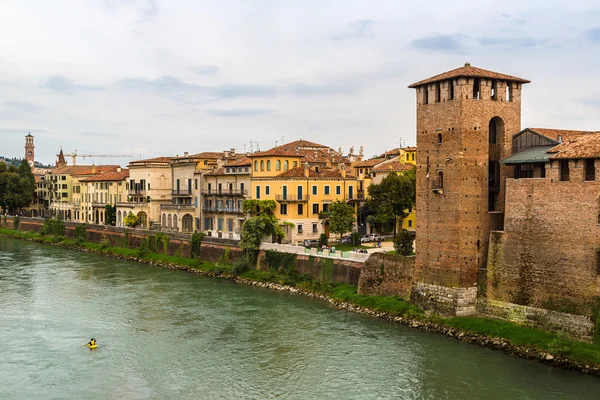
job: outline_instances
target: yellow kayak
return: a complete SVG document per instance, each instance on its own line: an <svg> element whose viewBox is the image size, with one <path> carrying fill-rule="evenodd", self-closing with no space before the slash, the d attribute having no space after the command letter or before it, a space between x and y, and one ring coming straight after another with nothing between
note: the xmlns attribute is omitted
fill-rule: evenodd
<svg viewBox="0 0 600 400"><path fill-rule="evenodd" d="M87 344L85 345L90 349L95 349L97 348L97 344L93 345Z"/></svg>

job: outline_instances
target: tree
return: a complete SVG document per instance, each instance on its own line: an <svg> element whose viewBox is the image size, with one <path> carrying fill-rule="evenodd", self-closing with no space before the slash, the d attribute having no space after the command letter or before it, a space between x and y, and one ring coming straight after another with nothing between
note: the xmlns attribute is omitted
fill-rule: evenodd
<svg viewBox="0 0 600 400"><path fill-rule="evenodd" d="M399 254L406 256L412 254L414 248L413 244L414 240L412 233L404 229L394 238L393 244L395 251Z"/></svg>
<svg viewBox="0 0 600 400"><path fill-rule="evenodd" d="M368 193L370 198L368 201L368 209L372 213L369 217L372 221L378 224L383 224L393 222L394 230L394 235L396 237L397 221L406 218L410 209L415 206L416 198L416 168L414 168L401 174L391 173L382 180L380 184L373 184L368 187Z"/></svg>
<svg viewBox="0 0 600 400"><path fill-rule="evenodd" d="M12 165L7 167L4 163L0 163L0 206L4 212L8 211L15 212L21 208L29 206L33 202L36 186L34 177L30 167L26 161L22 161L18 168Z"/></svg>
<svg viewBox="0 0 600 400"><path fill-rule="evenodd" d="M337 201L332 203L330 209L331 214L330 221L330 228L331 232L340 234L340 240L343 234L349 232L353 229L355 221L355 214L354 207L345 202Z"/></svg>
<svg viewBox="0 0 600 400"><path fill-rule="evenodd" d="M243 212L247 213L251 215L243 224L241 230L241 239L239 244L240 248L247 252L254 252L258 250L262 241L266 237L271 236L279 239L284 237L284 233L275 216L274 211L276 204L274 200L245 200L242 206Z"/></svg>
<svg viewBox="0 0 600 400"><path fill-rule="evenodd" d="M116 224L116 206L113 206L109 204L108 203L105 207L105 225L110 225L115 226Z"/></svg>
<svg viewBox="0 0 600 400"><path fill-rule="evenodd" d="M134 214L128 214L124 219L123 221L126 227L133 227L137 226L139 222L138 217Z"/></svg>

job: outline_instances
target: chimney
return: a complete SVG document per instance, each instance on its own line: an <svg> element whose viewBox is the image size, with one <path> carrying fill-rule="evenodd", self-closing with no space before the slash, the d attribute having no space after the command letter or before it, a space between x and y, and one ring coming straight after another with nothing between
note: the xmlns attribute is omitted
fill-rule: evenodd
<svg viewBox="0 0 600 400"><path fill-rule="evenodd" d="M186 152L188 151L184 152L184 157L187 157L188 156L188 152Z"/></svg>
<svg viewBox="0 0 600 400"><path fill-rule="evenodd" d="M310 171L308 162L305 162L304 165L304 175L307 179L309 176L309 171Z"/></svg>
<svg viewBox="0 0 600 400"><path fill-rule="evenodd" d="M231 148L230 151L230 152L232 155L236 154L236 149L235 148Z"/></svg>
<svg viewBox="0 0 600 400"><path fill-rule="evenodd" d="M230 152L229 150L225 150L223 151L224 157L225 158L229 158Z"/></svg>
<svg viewBox="0 0 600 400"><path fill-rule="evenodd" d="M344 163L339 163L338 166L339 169L341 174L342 178L346 178L346 168Z"/></svg>
<svg viewBox="0 0 600 400"><path fill-rule="evenodd" d="M117 172L122 172L122 171L121 167L118 167L117 170Z"/></svg>
<svg viewBox="0 0 600 400"><path fill-rule="evenodd" d="M223 159L219 158L217 158L217 168L221 168L222 167L224 163Z"/></svg>
<svg viewBox="0 0 600 400"><path fill-rule="evenodd" d="M92 174L95 174L96 172L96 167L94 163L92 166Z"/></svg>

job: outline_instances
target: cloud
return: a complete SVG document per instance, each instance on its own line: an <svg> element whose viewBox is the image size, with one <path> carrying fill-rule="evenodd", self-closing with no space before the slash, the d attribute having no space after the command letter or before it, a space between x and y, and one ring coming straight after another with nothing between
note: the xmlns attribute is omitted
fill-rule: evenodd
<svg viewBox="0 0 600 400"><path fill-rule="evenodd" d="M223 117L239 117L254 116L258 116L267 114L271 114L275 112L275 110L269 109L230 109L226 110L207 110L207 114Z"/></svg>
<svg viewBox="0 0 600 400"><path fill-rule="evenodd" d="M410 45L416 49L440 52L464 52L462 41L466 36L459 34L448 35L444 34L435 34L435 35L413 40Z"/></svg>
<svg viewBox="0 0 600 400"><path fill-rule="evenodd" d="M145 6L138 9L141 12L142 16L141 20L138 21L140 22L146 22L152 20L157 16L158 12L158 5L156 1L157 0L147 0Z"/></svg>
<svg viewBox="0 0 600 400"><path fill-rule="evenodd" d="M44 108L30 103L22 102L9 102L11 101L3 103L7 106L7 107L18 110L33 113L39 112L40 111Z"/></svg>
<svg viewBox="0 0 600 400"><path fill-rule="evenodd" d="M513 38L491 37L484 37L479 40L479 44L483 46L489 46L509 50L524 48L529 48L538 47L546 44L550 41L546 39L540 40L531 37Z"/></svg>
<svg viewBox="0 0 600 400"><path fill-rule="evenodd" d="M527 22L527 18L521 17L515 17L507 13L504 13L500 16L504 19L505 19L514 24L521 25Z"/></svg>
<svg viewBox="0 0 600 400"><path fill-rule="evenodd" d="M219 73L220 70L218 66L210 65L204 65L202 66L198 66L190 67L189 70L193 73L199 75L213 75Z"/></svg>
<svg viewBox="0 0 600 400"><path fill-rule="evenodd" d="M231 84L229 85L221 85L213 88L212 90L213 94L220 98L252 97L270 97L278 94L278 88L274 86L266 85Z"/></svg>
<svg viewBox="0 0 600 400"><path fill-rule="evenodd" d="M330 84L317 85L301 84L293 84L289 86L289 90L295 95L301 97L305 96L320 95L347 95L354 94L358 89L357 85L345 84L332 83Z"/></svg>
<svg viewBox="0 0 600 400"><path fill-rule="evenodd" d="M369 37L373 37L373 28L376 22L370 19L361 19L348 23L345 28L343 33L336 35L332 36L332 40L342 40L357 39Z"/></svg>
<svg viewBox="0 0 600 400"><path fill-rule="evenodd" d="M71 80L63 76L57 75L49 76L44 86L48 89L57 92L65 94L73 94L78 93L84 91L89 91L102 90L102 87L98 86L78 84L75 83Z"/></svg>
<svg viewBox="0 0 600 400"><path fill-rule="evenodd" d="M40 134L45 134L49 133L49 131L44 129L33 129L11 128L0 128L0 135L22 135L23 137L30 133L35 136L35 135Z"/></svg>
<svg viewBox="0 0 600 400"><path fill-rule="evenodd" d="M596 44L600 44L600 28L596 28L586 32L586 35L589 40Z"/></svg>

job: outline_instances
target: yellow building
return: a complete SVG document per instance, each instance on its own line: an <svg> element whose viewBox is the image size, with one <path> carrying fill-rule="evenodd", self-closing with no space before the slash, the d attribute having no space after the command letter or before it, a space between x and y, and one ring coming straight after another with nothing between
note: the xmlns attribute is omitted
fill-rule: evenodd
<svg viewBox="0 0 600 400"><path fill-rule="evenodd" d="M416 165L416 153L417 147L405 147L403 148L397 148L387 151L378 157L380 159L396 159L403 163L408 164Z"/></svg>
<svg viewBox="0 0 600 400"><path fill-rule="evenodd" d="M319 213L328 211L332 203L338 200L348 202L356 206L358 202L358 180L344 164L342 155L329 147L303 140L299 140L261 152L254 153L249 156L252 161L250 195L252 199L273 200L278 203L274 214L280 221L291 223L293 227L288 224L282 224L285 234L284 242L299 243L306 239L316 239L323 233L329 236L329 222L325 219L319 219Z"/></svg>
<svg viewBox="0 0 600 400"><path fill-rule="evenodd" d="M113 205L126 199L128 194L127 187L127 179L129 176L129 170L119 168L115 171L107 172L79 180L79 188L78 193L74 194L74 202L80 205L75 209L73 220L81 222L99 224L106 224L105 209L106 205Z"/></svg>

